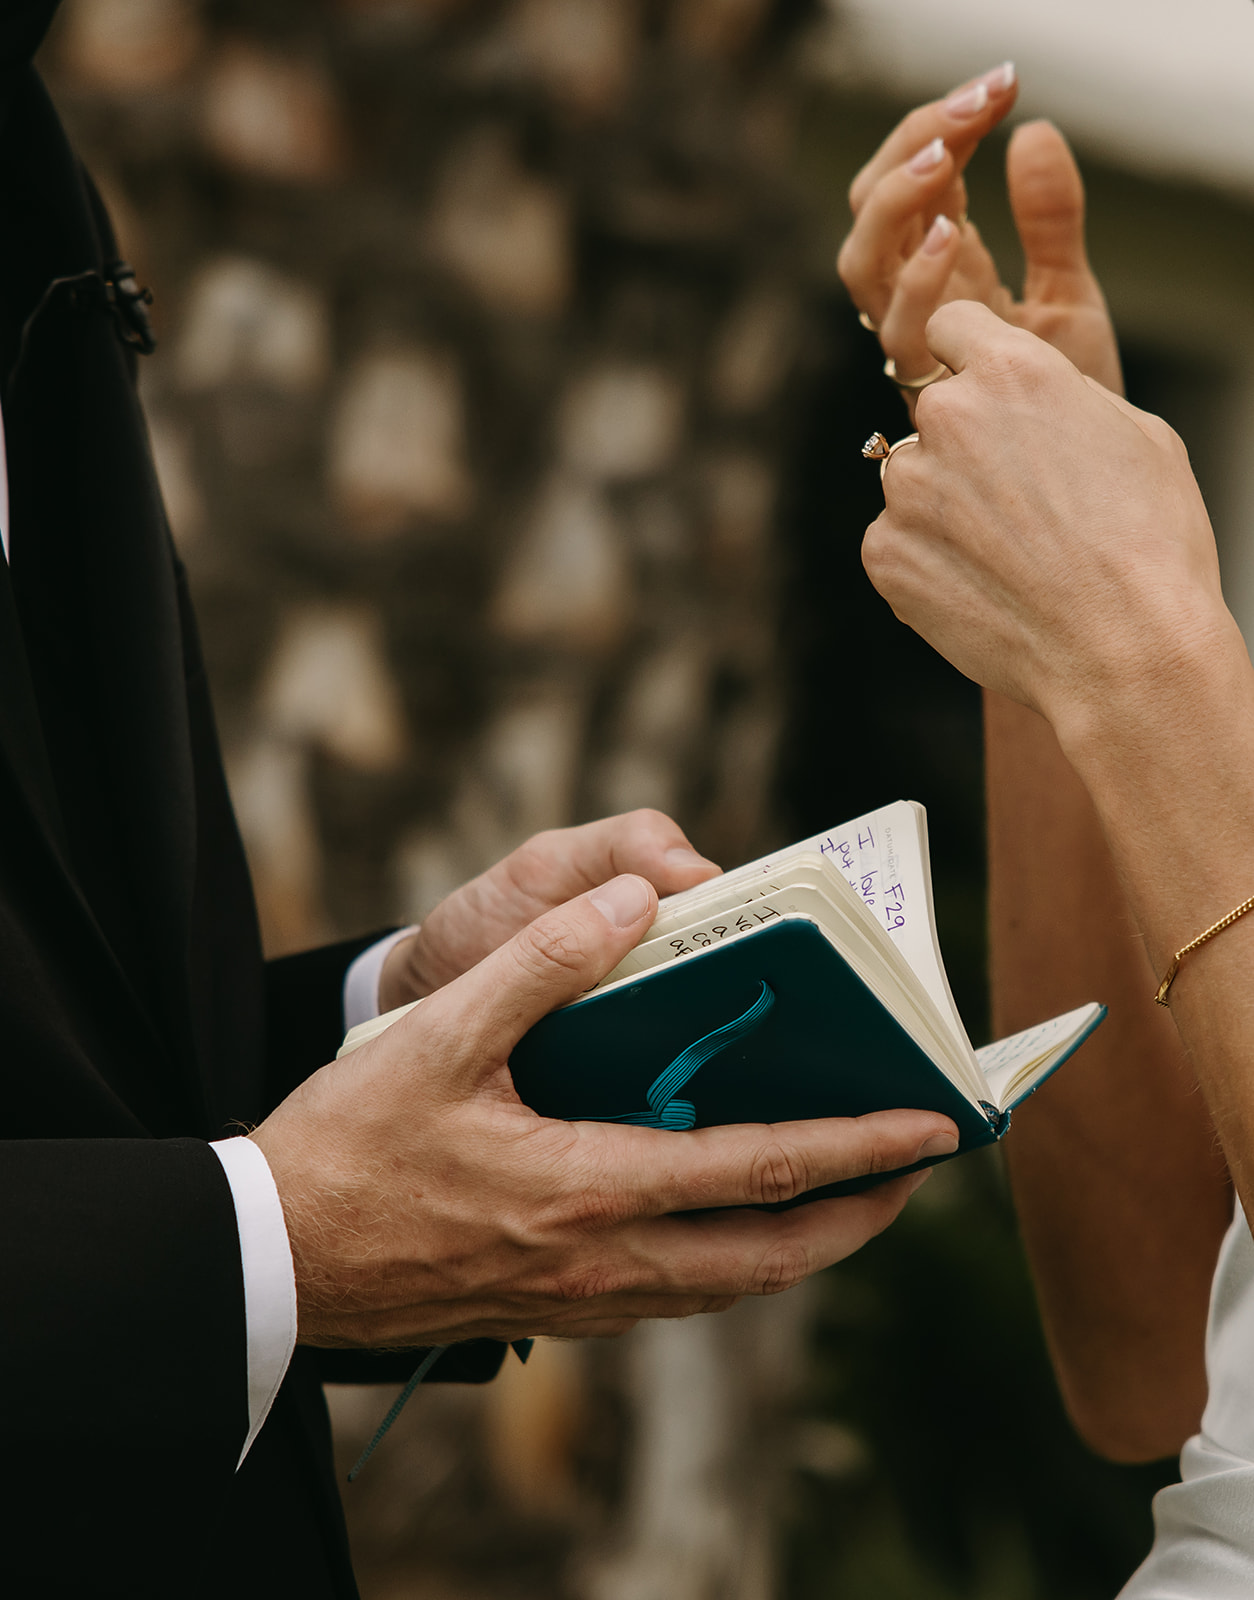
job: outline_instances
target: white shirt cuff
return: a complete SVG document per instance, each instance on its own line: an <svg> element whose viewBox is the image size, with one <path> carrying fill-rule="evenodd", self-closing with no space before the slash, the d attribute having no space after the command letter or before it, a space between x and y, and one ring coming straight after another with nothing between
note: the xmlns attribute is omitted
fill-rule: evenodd
<svg viewBox="0 0 1254 1600"><path fill-rule="evenodd" d="M241 1465L267 1416L291 1360L297 1337L297 1298L293 1263L281 1202L267 1161L260 1147L247 1137L236 1137L210 1144L225 1172L232 1193L240 1241L246 1324L249 1430L236 1466Z"/></svg>
<svg viewBox="0 0 1254 1600"><path fill-rule="evenodd" d="M410 926L388 935L360 953L347 969L343 985L343 1007L345 1033L364 1022L374 1019L380 1014L379 985L385 958L396 945L418 931L416 926Z"/></svg>

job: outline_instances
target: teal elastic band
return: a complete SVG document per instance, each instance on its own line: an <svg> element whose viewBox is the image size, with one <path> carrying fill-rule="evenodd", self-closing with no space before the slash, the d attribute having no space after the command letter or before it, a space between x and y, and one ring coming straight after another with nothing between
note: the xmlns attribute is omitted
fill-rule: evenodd
<svg viewBox="0 0 1254 1600"><path fill-rule="evenodd" d="M434 1346L425 1356L396 1399L348 1475L348 1482L353 1482L393 1424L414 1392L449 1346Z"/></svg>
<svg viewBox="0 0 1254 1600"><path fill-rule="evenodd" d="M681 1131L695 1127L696 1109L691 1101L675 1098L701 1067L714 1056L753 1031L763 1022L775 1005L775 994L764 980L758 998L742 1015L699 1039L682 1052L654 1081L646 1093L649 1111L608 1117L574 1118L569 1120L596 1120Z"/></svg>

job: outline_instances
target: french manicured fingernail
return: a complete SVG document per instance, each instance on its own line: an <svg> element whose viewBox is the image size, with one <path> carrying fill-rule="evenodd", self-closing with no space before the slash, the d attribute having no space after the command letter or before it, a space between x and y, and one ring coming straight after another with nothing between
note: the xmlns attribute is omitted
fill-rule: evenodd
<svg viewBox="0 0 1254 1600"><path fill-rule="evenodd" d="M667 850L664 857L664 862L667 867L676 871L708 868L716 865L689 847L674 847Z"/></svg>
<svg viewBox="0 0 1254 1600"><path fill-rule="evenodd" d="M984 110L988 103L989 95L989 84L982 80L975 84L957 91L946 99L944 108L949 116L959 118L969 118Z"/></svg>
<svg viewBox="0 0 1254 1600"><path fill-rule="evenodd" d="M940 214L934 220L925 238L923 248L925 255L938 255L944 250L955 231L955 225L946 215Z"/></svg>
<svg viewBox="0 0 1254 1600"><path fill-rule="evenodd" d="M615 928L626 928L643 918L650 910L651 898L648 886L641 878L630 874L617 877L589 895L589 901Z"/></svg>
<svg viewBox="0 0 1254 1600"><path fill-rule="evenodd" d="M927 1139L919 1148L915 1156L916 1161L953 1154L959 1146L957 1136L951 1133L938 1133Z"/></svg>
<svg viewBox="0 0 1254 1600"><path fill-rule="evenodd" d="M1016 69L1013 61L1006 61L996 68L984 74L980 81L987 86L992 93L1004 92L1014 85L1016 77Z"/></svg>
<svg viewBox="0 0 1254 1600"><path fill-rule="evenodd" d="M909 1193L912 1194L918 1190L932 1175L932 1168L926 1168L911 1175Z"/></svg>
<svg viewBox="0 0 1254 1600"><path fill-rule="evenodd" d="M908 164L909 170L916 175L924 175L934 170L943 159L945 148L943 138L937 137L916 154Z"/></svg>

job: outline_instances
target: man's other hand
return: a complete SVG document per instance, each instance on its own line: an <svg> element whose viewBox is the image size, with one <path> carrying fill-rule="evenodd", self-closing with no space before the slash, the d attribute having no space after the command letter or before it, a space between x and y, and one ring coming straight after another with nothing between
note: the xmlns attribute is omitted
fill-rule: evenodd
<svg viewBox="0 0 1254 1600"><path fill-rule="evenodd" d="M656 914L656 891L643 877L628 873L547 912L364 1047L312 1076L255 1131L282 1198L296 1269L300 1342L326 1346L416 1346L487 1337L616 1335L644 1317L675 1317L726 1308L740 1295L778 1292L851 1253L893 1220L919 1181L918 1175L888 1182L863 1194L819 1201L781 1214L731 1208L793 1198L818 1185L897 1168L953 1151L957 1140L952 1122L930 1111L896 1110L853 1119L710 1128L684 1133L540 1118L517 1099L507 1063L516 1041L542 1016L593 986L640 938Z"/></svg>
<svg viewBox="0 0 1254 1600"><path fill-rule="evenodd" d="M423 997L466 972L543 913L621 873L634 873L645 877L662 896L677 893L718 874L720 869L695 851L678 825L659 811L643 809L577 827L550 830L533 837L494 866L444 899L428 916L416 934L395 946L385 962L380 982L380 1010L386 1011Z"/></svg>

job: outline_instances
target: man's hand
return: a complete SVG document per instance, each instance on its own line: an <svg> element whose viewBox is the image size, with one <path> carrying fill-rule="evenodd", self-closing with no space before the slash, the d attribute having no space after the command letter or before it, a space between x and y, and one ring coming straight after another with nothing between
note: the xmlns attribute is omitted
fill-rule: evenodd
<svg viewBox="0 0 1254 1600"><path fill-rule="evenodd" d="M980 141L1013 109L1018 86L1010 66L993 70L940 100L915 109L897 127L855 179L849 195L855 222L839 253L838 270L854 302L878 328L883 347L904 379L922 378L937 365L924 337L928 318L940 306L961 298L982 302L1008 322L1048 341L1085 373L1116 393L1123 389L1118 352L1103 293L1087 262L1084 237L1084 189L1078 169L1063 136L1047 121L1017 128L1007 149L1007 188L1027 267L1020 299L1004 283L974 224L966 219L967 194L963 174ZM904 395L913 416L914 393Z"/></svg>
<svg viewBox="0 0 1254 1600"><path fill-rule="evenodd" d="M425 920L419 932L390 951L380 980L380 1007L384 1012L426 995L464 973L543 913L623 872L645 877L661 895L674 894L718 874L719 868L696 853L677 824L658 811L640 810L582 826L540 833L440 903Z"/></svg>
<svg viewBox="0 0 1254 1600"><path fill-rule="evenodd" d="M954 1124L935 1113L900 1109L859 1118L673 1132L542 1119L520 1103L507 1063L516 1041L540 1017L594 985L640 938L656 914L656 892L642 877L625 874L542 916L466 973L443 986L381 1036L302 1084L252 1135L268 1159L282 1200L295 1262L301 1342L329 1346L415 1346L486 1337L615 1334L644 1317L673 1317L726 1308L741 1294L778 1292L854 1251L895 1217L920 1179L902 1178L855 1196L821 1201L781 1214L715 1208L789 1199L821 1184L909 1165L956 1148Z"/></svg>

